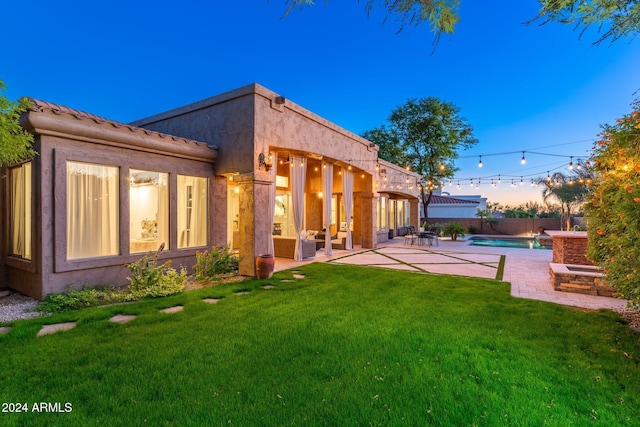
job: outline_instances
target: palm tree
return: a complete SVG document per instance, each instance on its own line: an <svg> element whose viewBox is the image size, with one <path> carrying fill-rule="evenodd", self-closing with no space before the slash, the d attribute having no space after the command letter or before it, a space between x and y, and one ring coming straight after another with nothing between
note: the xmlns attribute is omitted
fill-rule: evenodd
<svg viewBox="0 0 640 427"><path fill-rule="evenodd" d="M589 191L587 186L590 182L592 178L591 173L584 168L579 170L573 170L571 175L565 175L561 172L557 172L552 175L545 178L538 178L537 183L543 185L542 196L545 203L549 204L550 199L559 202L561 210L561 228L569 230L571 226L571 215L573 209L581 207L585 201L585 197Z"/></svg>

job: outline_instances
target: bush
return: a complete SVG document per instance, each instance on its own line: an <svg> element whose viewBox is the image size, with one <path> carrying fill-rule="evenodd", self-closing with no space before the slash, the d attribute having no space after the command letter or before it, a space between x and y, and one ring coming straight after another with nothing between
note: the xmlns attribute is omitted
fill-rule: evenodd
<svg viewBox="0 0 640 427"><path fill-rule="evenodd" d="M640 218L638 214L640 207L640 101L636 101L632 113L618 120L615 126L605 126L600 139L594 149L594 167L596 174L591 194L585 207L585 212L588 222L588 249L587 256L597 265L604 269L608 282L618 290L620 295L634 303L640 302L640 245Z"/></svg>
<svg viewBox="0 0 640 427"><path fill-rule="evenodd" d="M128 277L130 284L130 292L138 298L155 297L167 296L181 292L185 288L187 281L187 273L183 267L179 273L171 267L171 261L168 261L161 265L157 266L157 258L160 252L160 250L154 254L147 254L137 261L127 265L127 268L132 272L132 276Z"/></svg>
<svg viewBox="0 0 640 427"><path fill-rule="evenodd" d="M451 222L446 225L442 230L443 234L446 235L451 235L452 239L454 239L458 236L463 237L466 230L465 229L460 223L456 222Z"/></svg>
<svg viewBox="0 0 640 427"><path fill-rule="evenodd" d="M239 267L240 258L234 254L232 250L227 246L215 246L210 251L196 252L196 264L194 267L194 275L197 280L206 280L218 277L222 275L236 273Z"/></svg>
<svg viewBox="0 0 640 427"><path fill-rule="evenodd" d="M135 297L129 292L125 290L119 290L109 287L99 288L90 287L86 286L81 289L77 289L71 286L63 293L58 293L48 294L45 299L37 306L39 311L50 313L55 313L64 312L101 305L126 302L135 300Z"/></svg>

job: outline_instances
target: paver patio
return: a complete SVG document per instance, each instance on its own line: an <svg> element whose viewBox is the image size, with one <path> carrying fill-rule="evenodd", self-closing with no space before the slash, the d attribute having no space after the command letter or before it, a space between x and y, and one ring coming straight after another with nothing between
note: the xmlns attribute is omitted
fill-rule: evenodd
<svg viewBox="0 0 640 427"><path fill-rule="evenodd" d="M339 264L364 265L400 270L490 278L497 278L500 257L504 257L504 268L501 280L511 283L511 295L522 298L541 300L566 305L594 309L603 308L617 310L626 307L626 300L558 291L553 288L549 273L549 264L552 260L552 249L527 249L479 246L470 246L468 241L461 240L454 242L444 239L439 241L439 246L424 246L405 244L405 238L396 238L373 249L357 249L353 251L333 250L332 256L327 257L322 249L318 251L315 258L298 262L288 259L276 258L275 267L276 271L292 268L311 262L329 262Z"/></svg>

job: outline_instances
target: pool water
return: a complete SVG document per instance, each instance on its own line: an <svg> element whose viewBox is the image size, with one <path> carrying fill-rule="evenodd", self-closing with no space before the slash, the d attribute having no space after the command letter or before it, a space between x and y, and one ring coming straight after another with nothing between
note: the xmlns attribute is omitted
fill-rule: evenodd
<svg viewBox="0 0 640 427"><path fill-rule="evenodd" d="M468 239L471 241L470 245L477 246L502 247L534 249L546 249L539 244L535 238L531 237L483 237L475 236Z"/></svg>

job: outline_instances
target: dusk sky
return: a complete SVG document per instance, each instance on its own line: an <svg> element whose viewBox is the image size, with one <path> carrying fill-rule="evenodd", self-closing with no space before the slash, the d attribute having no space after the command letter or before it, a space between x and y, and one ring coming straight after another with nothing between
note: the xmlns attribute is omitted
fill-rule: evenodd
<svg viewBox="0 0 640 427"><path fill-rule="evenodd" d="M495 203L514 204L540 199L541 189L529 186L530 179L565 170L571 155L575 163L588 157L601 126L631 111L631 102L640 95L640 40L625 39L593 47L598 36L595 29L584 33L556 23L523 25L536 15L539 4L536 0L462 1L461 22L453 36L444 36L432 55L433 36L428 27L408 27L398 34L399 25L392 19L381 25L386 13L377 6L368 18L364 11L364 2L336 0L295 11L284 19L285 0L90 1L63 0L56 2L37 0L28 2L6 1L2 9L2 25L5 42L0 59L0 78L9 86L5 94L12 101L26 95L126 123L255 82L357 134L384 124L391 110L410 99L431 96L456 104L475 130L479 143L455 162L460 169L452 186L445 189L453 194L480 194ZM495 190L489 183L500 175L502 182ZM511 179L519 183L521 176L526 185L511 188ZM482 178L479 188L468 185ZM519 164L524 150L527 164ZM476 167L481 155L484 168Z"/></svg>

